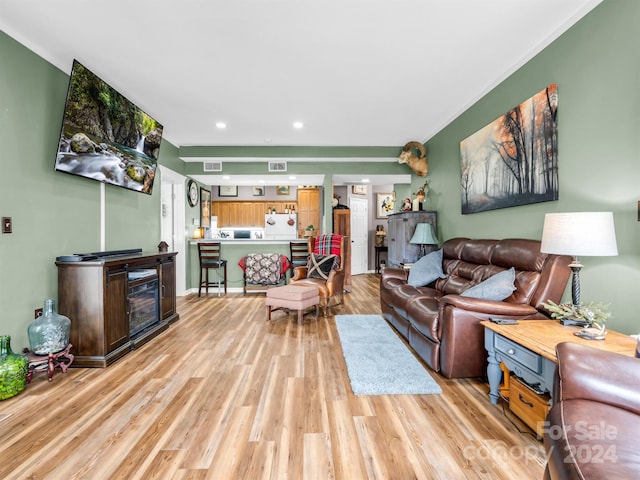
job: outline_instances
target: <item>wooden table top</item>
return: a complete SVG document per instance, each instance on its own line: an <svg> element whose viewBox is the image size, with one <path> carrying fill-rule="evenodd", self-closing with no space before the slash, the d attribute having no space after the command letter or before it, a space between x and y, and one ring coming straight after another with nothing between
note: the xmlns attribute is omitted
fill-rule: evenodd
<svg viewBox="0 0 640 480"><path fill-rule="evenodd" d="M555 347L559 343L569 341L608 351L630 356L635 356L636 340L629 336L608 329L605 340L591 340L580 338L573 334L582 327L572 326L564 326L557 320L522 320L516 325L502 325L487 321L480 322L483 326L548 359L557 362Z"/></svg>

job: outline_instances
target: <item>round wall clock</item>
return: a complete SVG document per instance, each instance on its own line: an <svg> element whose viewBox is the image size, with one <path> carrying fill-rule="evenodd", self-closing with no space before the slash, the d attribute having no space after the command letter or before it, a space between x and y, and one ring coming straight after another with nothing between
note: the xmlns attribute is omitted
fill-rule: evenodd
<svg viewBox="0 0 640 480"><path fill-rule="evenodd" d="M198 198L199 194L197 184L192 180L191 179L188 183L187 194L188 202L191 207L195 207L198 202Z"/></svg>

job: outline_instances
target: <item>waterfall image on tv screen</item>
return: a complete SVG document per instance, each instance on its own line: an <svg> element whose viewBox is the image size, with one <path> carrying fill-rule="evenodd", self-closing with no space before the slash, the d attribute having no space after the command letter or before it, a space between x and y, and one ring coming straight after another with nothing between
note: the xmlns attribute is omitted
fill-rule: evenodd
<svg viewBox="0 0 640 480"><path fill-rule="evenodd" d="M89 178L151 195L163 131L162 125L145 113L76 60L74 60L69 85L60 139L55 166L55 170Z"/></svg>

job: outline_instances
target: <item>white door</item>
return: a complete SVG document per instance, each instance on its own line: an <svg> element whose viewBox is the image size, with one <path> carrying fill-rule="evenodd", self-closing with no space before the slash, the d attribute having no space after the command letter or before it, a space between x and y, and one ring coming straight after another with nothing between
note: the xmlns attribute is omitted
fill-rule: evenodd
<svg viewBox="0 0 640 480"><path fill-rule="evenodd" d="M184 187L185 177L172 170L160 165L159 168L161 172L161 240L165 241L169 246L169 251L180 252L176 257L176 296L186 295L186 263L188 256L186 249L185 235L179 233L185 231L185 218L184 205L185 191Z"/></svg>
<svg viewBox="0 0 640 480"><path fill-rule="evenodd" d="M352 275L362 274L368 272L368 200L351 197L350 202L350 211L351 249L351 271Z"/></svg>

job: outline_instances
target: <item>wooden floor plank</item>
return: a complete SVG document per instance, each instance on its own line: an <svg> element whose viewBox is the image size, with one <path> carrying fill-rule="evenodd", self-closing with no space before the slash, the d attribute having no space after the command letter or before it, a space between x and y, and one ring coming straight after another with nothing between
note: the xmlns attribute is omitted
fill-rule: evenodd
<svg viewBox="0 0 640 480"><path fill-rule="evenodd" d="M385 478L420 479L541 479L545 464L542 446L531 431L500 405L490 405L487 384L481 379L449 380L431 372L442 389L441 395L404 395L354 396L351 390L333 315L357 313L379 314L379 275L357 275L343 305L333 308L329 317L305 315L301 326L295 316L275 312L272 322L265 321L264 294L189 296L178 299L179 320L161 335L104 369L70 368L65 375L57 371L51 383L38 373L23 393L0 404L0 479L139 479L156 478L182 480L233 478L268 480L295 478L340 480Z"/></svg>

